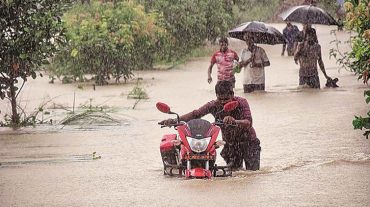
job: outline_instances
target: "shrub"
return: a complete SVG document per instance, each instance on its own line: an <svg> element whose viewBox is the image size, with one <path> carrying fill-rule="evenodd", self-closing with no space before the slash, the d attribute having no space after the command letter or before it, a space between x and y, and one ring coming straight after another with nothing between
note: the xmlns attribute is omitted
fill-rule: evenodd
<svg viewBox="0 0 370 207"><path fill-rule="evenodd" d="M101 85L106 84L108 80L112 77L118 82L122 78L125 80L131 78L133 70L139 70L145 68L151 68L155 57L155 51L157 47L166 37L166 31L155 24L160 17L156 12L146 13L143 7L130 2L125 1L113 3L103 3L99 1L94 1L88 5L82 5L78 4L71 10L65 14L63 19L67 28L66 32L69 42L68 46L63 49L54 60L54 65L51 69L53 73L58 76L67 75L72 75L77 79L84 80L83 76L87 74L93 74L96 84Z"/></svg>

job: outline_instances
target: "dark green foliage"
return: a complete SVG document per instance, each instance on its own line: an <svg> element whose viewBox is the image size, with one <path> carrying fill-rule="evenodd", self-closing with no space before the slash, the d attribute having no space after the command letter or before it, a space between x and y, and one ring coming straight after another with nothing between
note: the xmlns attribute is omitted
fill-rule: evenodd
<svg viewBox="0 0 370 207"><path fill-rule="evenodd" d="M215 41L217 37L226 35L231 26L233 21L233 17L231 9L230 1L210 0L178 0L174 1L160 0L153 1L141 0L136 1L144 5L147 11L157 11L163 15L164 20L162 24L171 36L172 38L167 41L165 45L162 45L160 53L160 57L164 57L167 60L178 60L189 54L194 49L203 45L207 39L213 42Z"/></svg>
<svg viewBox="0 0 370 207"><path fill-rule="evenodd" d="M364 84L368 84L370 76L370 29L369 0L364 0L359 3L359 1L350 0L352 1L347 1L345 5L347 13L346 24L347 28L355 30L357 34L352 41L352 51L348 54L348 58L346 63L348 67L358 75L358 79L362 79ZM367 117L355 116L353 123L354 128L362 130L365 129L364 136L368 139L370 132L370 110L367 114ZM370 90L364 91L365 100L367 104L370 102Z"/></svg>
<svg viewBox="0 0 370 207"><path fill-rule="evenodd" d="M337 62L341 65L351 70L357 75L359 80L362 79L364 84L368 84L370 77L370 20L369 22L370 15L369 0L358 1L356 0L347 0L344 5L346 12L346 17L345 24L346 28L355 31L355 35L350 38L349 42L351 43L352 49L350 52L341 53L337 45L341 43L338 40L332 41L336 43L337 47L336 49L331 49L330 55L337 59ZM370 110L367 114L367 117L356 116L352 123L355 129L366 129L364 136L368 137L370 133ZM367 105L370 101L370 90L366 90L364 94L366 98Z"/></svg>
<svg viewBox="0 0 370 207"><path fill-rule="evenodd" d="M17 112L17 103L16 101L18 94L26 81L28 77L36 78L36 72L43 64L47 64L49 59L57 50L59 45L65 43L63 25L60 18L63 13L68 7L70 0L51 0L47 1L23 0L1 0L0 3L0 95L1 99L7 98L11 101L12 113L11 123L17 126L20 122L20 118ZM16 85L20 79L24 81L20 89Z"/></svg>
<svg viewBox="0 0 370 207"><path fill-rule="evenodd" d="M355 118L352 123L354 127L354 129L358 129L362 130L365 129L365 131L363 135L368 139L370 134L370 110L367 114L367 117L355 116ZM364 96L366 97L366 103L369 104L370 100L370 90L368 90L364 92Z"/></svg>
<svg viewBox="0 0 370 207"><path fill-rule="evenodd" d="M227 2L223 4L218 0L211 0L207 2L207 7L205 12L205 16L207 21L206 26L206 33L207 39L214 43L218 37L222 36L226 36L228 30L230 30L235 23L234 18L234 16L232 12L232 5L229 0L224 2Z"/></svg>
<svg viewBox="0 0 370 207"><path fill-rule="evenodd" d="M65 14L64 19L67 26L67 35L69 43L57 56L51 69L53 73L58 76L72 76L74 80L79 79L80 81L84 80L84 75L89 74L93 74L96 84L101 85L106 84L108 80L112 77L118 81L122 78L126 80L132 77L132 70L138 70L146 68L151 68L155 57L155 50L161 43L166 36L166 31L156 25L157 20L161 18L155 13L145 13L143 7L126 1L111 3L103 3L99 1L91 1L90 5L76 5L72 10Z"/></svg>
<svg viewBox="0 0 370 207"><path fill-rule="evenodd" d="M368 82L370 75L369 73L370 69L370 24L369 18L370 18L368 5L369 1L362 1L363 3L359 5L352 9L350 7L348 2L347 5L347 10L346 27L356 31L357 35L353 38L352 43L352 50L348 56L348 60L346 63L349 68L354 71L356 75L358 75L359 79L363 79L364 83Z"/></svg>
<svg viewBox="0 0 370 207"><path fill-rule="evenodd" d="M122 78L126 80L132 77L132 70L151 69L154 63L173 62L182 61L191 55L193 51L205 45L207 39L214 43L218 37L226 36L229 29L241 23L235 20L234 14L239 6L249 5L248 10L242 12L250 14L256 4L263 6L260 1L245 1L241 4L236 4L236 1L205 0L177 0L173 1L161 0L146 0L126 1L122 0L110 1L100 1L96 0L86 4L79 4L63 17L68 27L67 32L69 39L69 44L60 52L50 68L53 75L66 77L70 80L84 81L86 74L92 74L97 84L106 84L109 79L113 77L118 81ZM263 9L253 13L262 13L266 15ZM276 5L277 0L272 4Z"/></svg>

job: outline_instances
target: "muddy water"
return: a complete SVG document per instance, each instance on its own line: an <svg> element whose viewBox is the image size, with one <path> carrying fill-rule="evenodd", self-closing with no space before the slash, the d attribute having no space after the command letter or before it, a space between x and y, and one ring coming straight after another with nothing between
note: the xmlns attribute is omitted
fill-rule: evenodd
<svg viewBox="0 0 370 207"><path fill-rule="evenodd" d="M362 137L361 131L354 131L351 123L354 115L365 115L368 109L363 98L363 90L367 89L353 74L335 65L335 60L329 59L328 55L330 47L329 42L334 38L329 34L331 27L316 27L328 75L339 78L340 89L324 89L324 77L320 74L322 90L298 89L298 70L291 57L280 57L281 46L264 46L273 66L266 69L266 92L262 93L243 94L241 82L242 74L237 76L236 94L247 98L251 107L255 128L262 145L261 170L256 172L237 171L232 178L218 178L210 180L185 180L181 178L170 178L163 176L161 159L159 152L159 141L162 134L175 132L171 129L160 129L156 123L168 116L155 110L155 102L160 101L168 103L175 112L184 113L214 98L213 83L209 85L206 81L206 70L208 66L209 58L198 59L169 71L147 72L136 74L144 80L143 85L151 99L141 101L132 109L136 101L125 98L135 83L98 87L94 90L87 85L80 89L73 85L49 84L47 79L38 79L27 83L20 104L30 111L44 100L52 99L49 110L54 123L66 115L66 111L57 109L59 105L71 109L75 95L75 106L90 104L110 107L112 116L120 121L121 125L87 125L71 127L65 127L55 124L13 131L8 129L0 129L0 206L216 206L369 206L370 199L370 142ZM229 46L239 52L244 43L236 40ZM7 110L5 103L0 102L2 113ZM96 152L95 158L101 155L101 159L94 159L92 152ZM346 34L340 33L339 38L345 39ZM223 164L222 158L217 163ZM213 120L208 115L206 119ZM276 25L281 29L283 25Z"/></svg>

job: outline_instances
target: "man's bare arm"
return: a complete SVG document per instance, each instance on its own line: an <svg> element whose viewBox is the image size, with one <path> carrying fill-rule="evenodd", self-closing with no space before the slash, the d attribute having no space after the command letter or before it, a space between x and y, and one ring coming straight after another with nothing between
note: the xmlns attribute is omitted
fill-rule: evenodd
<svg viewBox="0 0 370 207"><path fill-rule="evenodd" d="M252 125L250 120L246 119L242 119L244 120L235 120L235 121L237 125L242 127L245 128L249 129L251 126Z"/></svg>
<svg viewBox="0 0 370 207"><path fill-rule="evenodd" d="M297 65L298 63L298 59L299 59L301 55L301 51L303 47L303 43L299 43L301 44L298 44L296 51L294 55L294 60Z"/></svg>
<svg viewBox="0 0 370 207"><path fill-rule="evenodd" d="M230 116L226 116L225 118L224 116L223 122L226 124L235 124L239 127L249 129L251 126L252 125L250 120L247 119L237 120L234 118Z"/></svg>
<svg viewBox="0 0 370 207"><path fill-rule="evenodd" d="M327 80L329 77L326 73L324 64L322 59L321 50L321 48L318 53L319 53L318 55L319 59L318 57L318 63L320 68L324 75Z"/></svg>
<svg viewBox="0 0 370 207"><path fill-rule="evenodd" d="M208 69L208 83L211 83L212 81L212 75L211 77L212 70L214 63L211 63Z"/></svg>

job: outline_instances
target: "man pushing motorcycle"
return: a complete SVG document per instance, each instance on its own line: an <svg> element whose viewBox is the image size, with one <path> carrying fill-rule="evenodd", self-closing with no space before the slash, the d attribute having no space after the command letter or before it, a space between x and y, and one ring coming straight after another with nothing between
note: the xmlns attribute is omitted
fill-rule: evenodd
<svg viewBox="0 0 370 207"><path fill-rule="evenodd" d="M179 120L173 119L167 119L158 123L162 125L169 125L177 123L180 121L188 122L190 120L200 118L208 114L212 114L216 120L222 120L224 124L220 126L222 134L222 138L226 143L220 154L231 169L236 170L242 168L244 159L246 170L259 170L260 166L260 150L261 152L260 142L256 135L255 131L252 125L252 117L248 102L245 98L234 96L233 85L230 81L218 81L215 87L216 99L209 102L199 108L179 117ZM239 104L235 110L228 112L223 112L223 106L227 103L232 101L237 101Z"/></svg>

